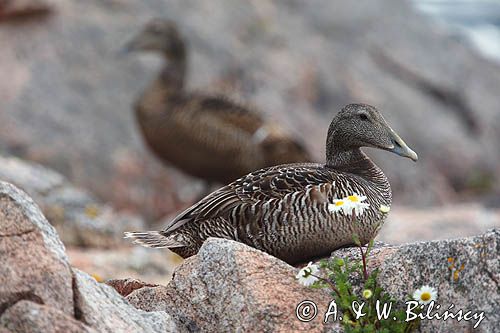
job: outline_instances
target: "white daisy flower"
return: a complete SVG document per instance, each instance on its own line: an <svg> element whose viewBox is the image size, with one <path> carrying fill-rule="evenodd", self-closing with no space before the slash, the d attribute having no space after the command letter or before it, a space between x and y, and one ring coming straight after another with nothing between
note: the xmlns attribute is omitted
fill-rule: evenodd
<svg viewBox="0 0 500 333"><path fill-rule="evenodd" d="M424 305L437 300L438 294L436 290L434 288L427 285L425 285L420 288L414 291L413 296L414 300L418 301L420 304L424 304Z"/></svg>
<svg viewBox="0 0 500 333"><path fill-rule="evenodd" d="M328 209L331 213L340 212L338 211L345 213L343 214L348 214L350 209L345 199L334 199L332 203L328 205Z"/></svg>
<svg viewBox="0 0 500 333"><path fill-rule="evenodd" d="M381 213L382 212L384 214L385 214L389 213L390 209L390 207L386 205L381 205L379 209Z"/></svg>
<svg viewBox="0 0 500 333"><path fill-rule="evenodd" d="M355 216L359 216L363 214L364 210L368 208L370 204L362 202L367 199L367 197L355 193L345 198L347 204L346 205L349 209L350 214L354 208Z"/></svg>
<svg viewBox="0 0 500 333"><path fill-rule="evenodd" d="M308 262L310 263L305 267L300 270L296 276L296 279L298 279L298 282L303 285L307 287L310 286L315 283L318 279L315 275L319 272L319 268L318 265L312 264L312 262Z"/></svg>

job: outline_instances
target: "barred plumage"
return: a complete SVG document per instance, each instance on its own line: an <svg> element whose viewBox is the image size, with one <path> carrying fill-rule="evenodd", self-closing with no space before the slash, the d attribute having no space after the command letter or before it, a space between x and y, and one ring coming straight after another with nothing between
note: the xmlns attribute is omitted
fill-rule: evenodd
<svg viewBox="0 0 500 333"><path fill-rule="evenodd" d="M390 127L374 107L361 104L352 104L343 108L332 121L328 132L326 150L327 164L304 163L283 165L257 170L210 194L180 214L163 230L154 234L185 245L170 249L184 257L194 255L207 237L220 237L239 241L269 253L290 263L304 262L312 258L329 254L335 249L353 244L353 233L357 233L364 244L375 236L387 215L379 210L382 205L391 206L391 187L384 173L358 147L367 146L387 150L416 161L418 157ZM335 199L346 197L354 193L365 196L369 206L355 222L352 217L341 212L331 212L327 206ZM144 239L143 233L138 233L138 239ZM130 233L131 238L137 234Z"/></svg>

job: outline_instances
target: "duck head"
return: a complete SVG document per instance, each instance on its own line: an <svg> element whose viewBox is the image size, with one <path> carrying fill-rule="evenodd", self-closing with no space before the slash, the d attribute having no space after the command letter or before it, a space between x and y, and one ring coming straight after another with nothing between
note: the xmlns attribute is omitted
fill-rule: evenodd
<svg viewBox="0 0 500 333"><path fill-rule="evenodd" d="M349 104L342 109L333 119L330 125L327 137L327 164L338 165L338 158L343 154L347 157L350 152L358 150L361 147L371 147L384 150L389 151L403 157L406 157L414 161L418 161L418 156L388 124L380 113L375 107L364 104Z"/></svg>
<svg viewBox="0 0 500 333"><path fill-rule="evenodd" d="M138 51L152 51L159 52L171 60L179 60L185 58L185 44L176 26L173 22L166 19L157 18L152 20L129 42L125 45L125 52Z"/></svg>

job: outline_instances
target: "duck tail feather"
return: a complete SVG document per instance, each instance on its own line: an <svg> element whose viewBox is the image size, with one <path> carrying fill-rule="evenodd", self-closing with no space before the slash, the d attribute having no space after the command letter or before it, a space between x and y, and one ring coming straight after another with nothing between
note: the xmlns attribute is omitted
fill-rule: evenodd
<svg viewBox="0 0 500 333"><path fill-rule="evenodd" d="M147 231L145 232L124 232L124 238L129 238L133 239L133 243L141 245L145 247L156 248L174 248L187 246L181 242L173 236L167 236L163 235L161 231Z"/></svg>

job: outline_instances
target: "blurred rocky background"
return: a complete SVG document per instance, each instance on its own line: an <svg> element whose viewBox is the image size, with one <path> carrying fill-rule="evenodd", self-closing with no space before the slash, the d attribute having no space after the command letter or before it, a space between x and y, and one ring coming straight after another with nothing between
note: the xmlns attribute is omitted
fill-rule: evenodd
<svg viewBox="0 0 500 333"><path fill-rule="evenodd" d="M0 179L13 183L28 192L41 207L68 247L68 254L73 265L103 278L140 277L147 281L165 283L178 259L164 251L155 251L133 247L120 239L124 230L153 228L192 202L201 188L200 182L158 162L145 148L135 125L131 105L136 97L159 70L162 61L153 55L125 56L120 53L122 46L152 17L163 16L176 21L189 44L189 85L190 89L222 93L258 107L263 113L288 127L305 142L318 161L323 161L326 128L334 114L346 103L363 102L377 105L391 125L421 157L417 164L383 152L369 151L391 180L395 202L388 222L379 239L395 244L404 242L476 235L500 224L500 92L500 67L495 49L495 34L481 35L469 16L446 14L446 2L385 0L381 1L278 1L99 0L85 1L39 0L7 1L0 1L0 151ZM500 10L495 0L474 18L498 22Z"/></svg>

